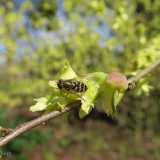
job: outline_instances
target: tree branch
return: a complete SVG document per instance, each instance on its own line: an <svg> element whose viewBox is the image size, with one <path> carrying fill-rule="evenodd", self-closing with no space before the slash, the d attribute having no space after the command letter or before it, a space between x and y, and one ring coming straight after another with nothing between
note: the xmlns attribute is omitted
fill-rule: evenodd
<svg viewBox="0 0 160 160"><path fill-rule="evenodd" d="M81 105L80 101L77 101L77 102L70 104L65 108L62 110L60 110L54 111L48 114L42 116L18 126L14 129L8 128L2 128L1 126L1 132L2 130L3 134L4 137L0 139L0 147L4 146L6 144L13 139L27 131L39 125L44 123L45 122L49 121L49 120L61 115L67 112L68 112L73 109L80 106ZM159 65L160 65L160 58L158 59L148 67L141 71L136 75L128 80L128 89L130 90L134 88L135 88L137 82L143 77L150 72L156 67Z"/></svg>
<svg viewBox="0 0 160 160"><path fill-rule="evenodd" d="M49 120L61 115L67 112L68 112L73 109L80 106L82 102L78 101L77 102L70 104L62 110L57 110L50 113L42 116L30 121L23 124L19 126L18 126L14 129L6 128L8 129L4 128L1 128L2 131L5 137L1 138L0 141L0 147L4 146L6 144L13 139L27 131L39 125L44 123L45 122L49 121Z"/></svg>
<svg viewBox="0 0 160 160"><path fill-rule="evenodd" d="M156 61L146 68L138 73L136 73L138 74L132 77L133 78L128 79L128 90L134 89L136 87L136 83L142 78L145 76L155 68L159 65L160 65L160 59L159 57Z"/></svg>

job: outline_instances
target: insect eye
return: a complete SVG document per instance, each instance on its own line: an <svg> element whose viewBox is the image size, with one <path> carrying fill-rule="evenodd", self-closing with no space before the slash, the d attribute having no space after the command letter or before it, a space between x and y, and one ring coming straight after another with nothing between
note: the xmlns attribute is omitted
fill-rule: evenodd
<svg viewBox="0 0 160 160"><path fill-rule="evenodd" d="M57 83L58 88L61 89L62 89L63 85L63 80L61 78Z"/></svg>
<svg viewBox="0 0 160 160"><path fill-rule="evenodd" d="M63 83L63 80L61 79L60 78L59 83Z"/></svg>

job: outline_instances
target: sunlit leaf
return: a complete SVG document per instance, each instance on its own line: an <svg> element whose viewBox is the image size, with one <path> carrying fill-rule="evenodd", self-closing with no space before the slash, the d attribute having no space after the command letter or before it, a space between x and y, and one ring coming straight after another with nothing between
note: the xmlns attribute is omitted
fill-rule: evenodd
<svg viewBox="0 0 160 160"><path fill-rule="evenodd" d="M47 99L45 98L36 99L37 103L29 109L32 111L45 110L44 114L46 114L58 109L63 109L69 104L74 102L78 100L81 100L81 107L79 113L80 118L82 118L89 114L92 109L93 109L95 101L102 101L102 106L105 111L108 115L114 113L116 109L116 107L122 98L124 92L127 88L128 87L128 83L126 77L122 74L117 72L113 72L109 74L108 75L102 72L96 72L87 74L81 77L77 77L77 76L68 63L65 63L65 67L61 70L60 74L60 78L66 79L70 79L74 78L74 81L78 81L85 84L87 86L87 90L82 92L78 92L73 90L68 91L64 89L59 89L57 86L57 81L51 81L50 80L49 85L54 88L54 91L52 95L48 96L47 95ZM67 113L64 117L64 121L65 121L67 117Z"/></svg>

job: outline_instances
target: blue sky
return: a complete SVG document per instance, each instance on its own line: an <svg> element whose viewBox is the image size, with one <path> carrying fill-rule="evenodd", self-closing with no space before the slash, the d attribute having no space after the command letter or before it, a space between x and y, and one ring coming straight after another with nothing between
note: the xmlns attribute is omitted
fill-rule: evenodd
<svg viewBox="0 0 160 160"><path fill-rule="evenodd" d="M32 49L36 48L36 40L38 39L51 40L53 44L53 46L61 42L57 34L53 32L47 32L45 28L39 29L41 30L36 30L31 26L29 20L29 18L26 13L21 21L26 27L28 32L32 38L33 39L33 43L31 44L18 39L16 41L18 45L17 49L16 58L18 58L19 59L22 55L23 57L23 50L24 46L30 45L31 50L30 50L32 53ZM58 6L59 6L57 14L57 19L65 24L65 28L58 31L65 37L67 37L67 34L72 31L72 32L74 31L74 27L72 23L72 22L65 18L65 13L63 7L63 1L65 0L58 0ZM108 39L113 36L109 26L104 20L103 25L93 28L92 27L92 32L99 34L101 36L100 45L102 47L107 44L106 43L107 39ZM4 61L5 46L0 43L0 55L1 57L0 63L2 63L1 61ZM82 22L87 24L88 26L94 21L94 17L89 17L85 19L82 19ZM25 2L21 0L13 0L17 9L18 9L22 2ZM38 0L32 0L32 4L36 4Z"/></svg>

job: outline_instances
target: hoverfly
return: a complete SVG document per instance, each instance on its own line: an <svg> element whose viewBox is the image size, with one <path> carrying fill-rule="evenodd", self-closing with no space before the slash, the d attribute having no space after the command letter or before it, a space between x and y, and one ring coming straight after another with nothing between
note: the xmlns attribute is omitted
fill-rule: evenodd
<svg viewBox="0 0 160 160"><path fill-rule="evenodd" d="M57 85L59 89L63 89L69 91L83 92L87 91L88 87L83 83L79 81L73 80L75 79L70 79L66 80L60 79L57 83Z"/></svg>

